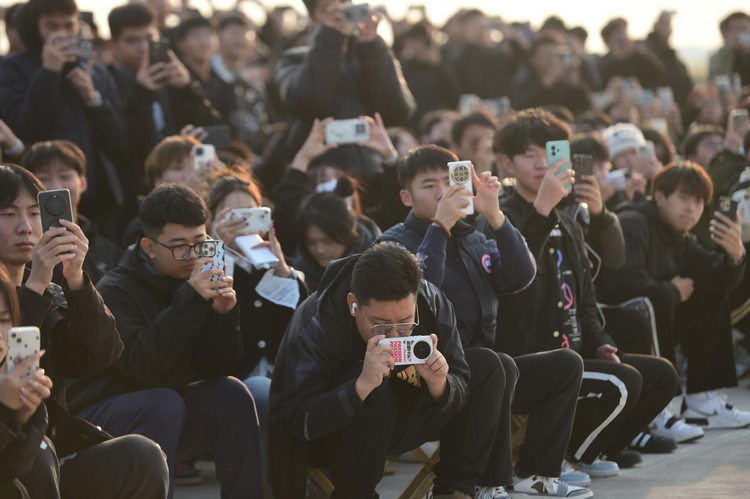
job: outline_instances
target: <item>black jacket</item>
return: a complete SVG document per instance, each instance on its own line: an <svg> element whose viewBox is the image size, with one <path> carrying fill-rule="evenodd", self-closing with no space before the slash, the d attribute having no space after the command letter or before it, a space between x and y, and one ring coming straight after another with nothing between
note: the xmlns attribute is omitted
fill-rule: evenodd
<svg viewBox="0 0 750 499"><path fill-rule="evenodd" d="M144 164L149 153L165 137L177 135L183 127L189 124L196 126L209 126L221 123L221 117L206 98L200 84L194 81L188 86L182 89L164 88L154 93L135 82L135 72L113 64L109 69L122 97L124 115L127 121L129 140L128 150L121 156L122 167L127 173L127 192L133 205L135 196L147 193L144 175ZM155 102L159 104L163 112L164 124L163 130L158 130L154 118L154 110L153 106Z"/></svg>
<svg viewBox="0 0 750 499"><path fill-rule="evenodd" d="M669 82L668 75L664 66L660 60L644 46L644 50L634 52L629 58L620 60L614 59L610 52L601 58L599 66L605 88L610 79L616 76L625 77L636 77L643 88L655 89L662 86L668 86Z"/></svg>
<svg viewBox="0 0 750 499"><path fill-rule="evenodd" d="M41 347L47 351L39 363L53 382L52 396L44 401L49 415L48 435L54 443L58 457L63 457L105 440L110 437L92 425L69 414L67 400L75 390L76 384L99 374L116 361L123 350L123 345L115 325L115 320L89 278L84 274L85 283L83 289L71 291L64 282L63 287L51 283L42 296L24 286L17 288L23 325L39 327L41 334ZM78 411L71 407L71 411L74 415Z"/></svg>
<svg viewBox="0 0 750 499"><path fill-rule="evenodd" d="M617 215L611 212L605 207L602 213L597 216L592 216L588 210L582 208L578 203L569 203L561 208L582 227L587 243L599 258L592 259L594 274L598 274L602 269L617 270L625 263L625 245L624 238Z"/></svg>
<svg viewBox="0 0 750 499"><path fill-rule="evenodd" d="M26 475L32 469L36 455L44 438L48 422L47 409L42 403L25 425L19 424L16 419L16 412L0 403L0 492L14 479Z"/></svg>
<svg viewBox="0 0 750 499"><path fill-rule="evenodd" d="M417 106L416 111L409 120L408 125L412 130L418 131L421 119L430 111L446 109L455 109L458 104L460 93L454 77L448 73L447 67L441 64L435 65L422 62L415 59L409 59L403 58L401 62L404 77L416 101Z"/></svg>
<svg viewBox="0 0 750 499"><path fill-rule="evenodd" d="M3 60L0 66L0 117L15 133L20 139L28 143L50 140L68 140L78 145L86 156L88 188L82 199L83 205L97 203L97 208L122 206L124 199L121 177L123 172L117 172L118 159L127 149L127 126L122 110L120 95L113 79L104 67L96 63L92 69L92 76L95 88L102 96L102 105L94 108L86 107L78 92L65 78L73 65L66 65L61 73L55 73L43 68L41 54L28 51Z"/></svg>
<svg viewBox="0 0 750 499"><path fill-rule="evenodd" d="M190 383L213 377L228 375L235 370L242 357L242 337L239 330L239 305L227 314L221 315L212 311L210 303L202 298L188 282L159 276L137 242L135 248L125 251L119 266L104 277L98 284L98 288L114 314L125 347L118 361L102 373L77 384L75 392L70 389L70 403L77 411L111 396L145 389L160 388L180 389Z"/></svg>
<svg viewBox="0 0 750 499"><path fill-rule="evenodd" d="M549 245L548 240L553 229L559 228L564 239L575 282L575 303L578 311L577 316L581 337L579 341L570 341L569 348L575 350L585 358L595 358L597 349L604 344L616 345L604 331L596 302L596 293L592 282L590 266L584 244L584 237L581 227L561 209L554 209L548 217L541 216L532 205L515 192L511 196L501 199L501 209L525 237L538 266L537 276L531 286L519 293L506 297L500 301L498 316L497 349L513 356L561 348L565 343L561 332L564 320L564 312L562 306L562 293L556 280L557 264L553 249Z"/></svg>
<svg viewBox="0 0 750 499"><path fill-rule="evenodd" d="M270 396L269 444L275 496L280 499L302 498L305 494L307 455L307 442L332 434L368 413L370 400L361 401L355 390L355 379L338 387L330 386L339 368L364 360L366 345L357 331L354 320L348 310L346 296L350 289L351 275L359 255L332 262L328 268L318 291L309 297L295 313L284 336L276 362ZM421 387L425 410L456 413L467 404L469 374L456 324L452 305L435 286L423 280L418 297L420 323L413 335L437 334L440 350L449 364L448 387L443 401L439 405L430 397L425 384Z"/></svg>
<svg viewBox="0 0 750 499"><path fill-rule="evenodd" d="M235 262L234 281L233 285L239 299L243 304L243 312L240 318L240 330L242 335L244 355L234 375L240 379L246 379L257 365L262 357L266 357L272 364L275 360L284 332L294 312L291 308L276 304L259 295L255 288L268 271L260 270ZM304 282L297 280L300 296L298 306L310 295L308 289Z"/></svg>
<svg viewBox="0 0 750 499"><path fill-rule="evenodd" d="M77 222L89 242L88 249L83 266L83 270L90 278L94 285L108 272L117 266L122 255L123 249L108 239L99 234L97 226L86 218L79 215ZM62 264L55 267L52 281L57 284L62 285L63 280L62 271Z"/></svg>
<svg viewBox="0 0 750 499"><path fill-rule="evenodd" d="M530 67L526 67L517 72L511 86L510 95L514 109L523 109L553 105L565 106L576 115L591 109L592 104L588 89L580 84L575 85L562 80L550 88L544 88L540 79Z"/></svg>
<svg viewBox="0 0 750 499"><path fill-rule="evenodd" d="M445 60L450 74L454 75L461 94L474 94L483 99L497 98L509 95L512 80L522 61L522 51L515 46L511 51L501 47L484 48L468 44L456 50L456 56Z"/></svg>
<svg viewBox="0 0 750 499"><path fill-rule="evenodd" d="M297 254L294 260L294 267L305 274L305 281L310 290L314 291L318 289L326 268L322 267L318 263L307 250L303 242L299 247ZM348 250L346 256L362 253L375 243L381 232L376 223L364 215L358 215L357 222L357 237Z"/></svg>
<svg viewBox="0 0 750 499"><path fill-rule="evenodd" d="M656 205L651 199L628 207L618 214L625 238L626 261L624 266L614 272L605 272L597 283L600 296L605 303L619 303L634 297L649 295L656 292L664 296L671 296L673 309L681 304L680 291L669 281L676 276L711 275L713 282L705 283L696 280L695 285L707 284L717 292L729 292L739 284L743 276L745 263L737 267L730 265L724 254L706 249L697 242L694 236L688 233L677 233L661 221Z"/></svg>
<svg viewBox="0 0 750 499"><path fill-rule="evenodd" d="M448 239L446 233L440 228L420 220L411 212L403 223L393 227L385 232L380 239L395 241L404 245L417 256L424 270L424 278L440 288L456 309L457 325L463 345L467 347L483 347L494 348L495 342L498 296L521 291L533 281L536 269L535 263L521 234L509 221L499 231L492 231L487 237L466 223L459 221L451 230L452 237Z"/></svg>
<svg viewBox="0 0 750 499"><path fill-rule="evenodd" d="M338 120L356 118L362 115L372 116L379 111L387 127L404 124L415 109L414 99L402 75L400 66L381 37L371 42L362 43L331 28L320 26L315 33L310 46L290 50L282 54L277 66L275 77L285 112L296 118L288 140L288 159L292 158L301 147L309 134L314 119L332 117ZM379 161L373 153L366 149L353 146L341 146L340 151L348 152L356 171L361 177L368 179L382 171Z"/></svg>
<svg viewBox="0 0 750 499"><path fill-rule="evenodd" d="M676 51L663 41L661 37L654 32L647 35L646 44L654 55L660 59L666 70L668 75L669 85L673 90L675 101L681 106L686 106L688 95L692 92L694 85L686 65L680 60Z"/></svg>

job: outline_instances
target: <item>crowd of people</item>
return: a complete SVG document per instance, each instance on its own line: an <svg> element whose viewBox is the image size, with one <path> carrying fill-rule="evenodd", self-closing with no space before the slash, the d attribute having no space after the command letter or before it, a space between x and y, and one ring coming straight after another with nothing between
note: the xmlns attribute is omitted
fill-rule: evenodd
<svg viewBox="0 0 750 499"><path fill-rule="evenodd" d="M205 17L184 2L178 11L166 0L133 1L108 13L110 39L102 39L90 13L80 12L74 0L29 0L4 9L8 48L0 67L0 498L173 498L176 485L200 483L199 458L214 459L222 498L305 498L316 494L307 467L324 468L334 487L332 498L376 498L386 460L431 441L441 442L432 498L592 497L591 481L640 465L644 453L671 453L681 444L701 440L705 429L750 427L750 408L735 408L725 395L747 368L736 357L750 339L750 281L746 267L750 218L750 14L733 12L719 26L725 45L711 57L708 80L697 84L670 42L674 12L661 12L646 40L631 38L625 18L607 20L600 33L608 52L601 57L586 51L587 31L552 15L538 28L463 8L438 28L417 5L401 21L363 4L356 12L343 0L306 0L304 15L286 7L267 8L265 23L257 24L238 7ZM417 363L397 363L392 340L423 336L431 355ZM9 358L16 327L38 327L41 348L27 358ZM43 224L53 214L41 193L61 189L69 191L71 218ZM333 141L330 131L344 120L357 120L361 140ZM471 191L453 182L449 162L470 161ZM274 220L261 230L250 230L242 214L253 208ZM514 447L511 420L518 415L526 419L524 442ZM551 162L549 143L569 145L571 157ZM223 265L204 250L207 241L222 241ZM393 28L393 45L377 34L384 23ZM678 415L669 408L676 395L683 396Z"/></svg>

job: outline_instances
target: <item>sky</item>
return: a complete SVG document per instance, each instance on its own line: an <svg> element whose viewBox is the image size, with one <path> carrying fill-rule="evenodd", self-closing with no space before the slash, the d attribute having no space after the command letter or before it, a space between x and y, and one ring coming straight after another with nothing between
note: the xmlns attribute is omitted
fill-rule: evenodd
<svg viewBox="0 0 750 499"><path fill-rule="evenodd" d="M604 50L599 31L609 18L620 16L629 19L631 35L638 38L646 37L660 10L675 10L677 14L674 21L673 45L688 58L703 57L696 54L714 50L721 46L721 38L718 27L719 21L731 12L739 10L750 11L750 2L735 0L711 0L707 3L695 1L688 2L673 0L628 0L617 2L598 0L567 2L549 0L517 1L477 0L440 0L421 3L427 6L427 15L435 24L443 21L460 7L476 7L491 15L499 15L507 21L528 20L537 28L548 15L557 14L570 26L583 25L589 32L589 50L598 53ZM93 10L98 24L106 34L106 16L110 9L126 0L78 0L79 8L83 10ZM409 0L371 0L372 6L385 5L392 17L400 17L413 2ZM289 5L305 13L302 0L263 0L266 5ZM207 0L190 0L190 5L210 13ZM218 9L232 7L236 0L213 0ZM14 0L0 0L0 6L11 5ZM253 1L246 1L246 5L252 5Z"/></svg>

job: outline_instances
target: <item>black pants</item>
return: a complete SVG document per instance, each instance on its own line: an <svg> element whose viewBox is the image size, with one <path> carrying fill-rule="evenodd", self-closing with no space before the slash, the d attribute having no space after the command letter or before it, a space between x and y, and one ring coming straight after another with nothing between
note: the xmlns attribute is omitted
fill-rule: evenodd
<svg viewBox="0 0 750 499"><path fill-rule="evenodd" d="M474 488L484 473L494 441L506 382L503 366L497 355L489 349L472 348L465 351L466 360L471 370L468 403L459 413L451 414L438 412L428 405L422 406L408 427L400 426L400 409L409 403L396 397L390 383L385 381L370 394L372 409L370 413L342 429L310 444L310 461L314 466L330 468L332 482L335 488L331 498L378 498L375 488L381 480L386 456L406 453L428 441L441 440L440 462L435 468L435 486L464 492L473 497ZM342 383L358 377L361 372L361 364L354 364L340 373L336 383Z"/></svg>
<svg viewBox="0 0 750 499"><path fill-rule="evenodd" d="M652 356L634 355L622 355L622 364L601 360L584 360L584 371L573 430L568 450L570 459L590 464L602 454L610 456L619 454L671 401L679 385L679 379L673 366L665 359Z"/></svg>
<svg viewBox="0 0 750 499"><path fill-rule="evenodd" d="M163 499L167 496L168 482L168 474L165 456L156 444L149 439L136 435L131 435L114 439L91 447L66 458L60 466L50 440L45 438L44 449L40 448L37 452L32 470L25 476L19 479L32 499Z"/></svg>
<svg viewBox="0 0 750 499"><path fill-rule="evenodd" d="M485 486L511 486L514 469L511 452L511 414L528 414L529 418L525 439L519 450L519 456L514 468L519 476L539 475L559 478L572 430L583 370L583 361L575 351L561 349L552 351L514 357L517 370L507 365L506 356L500 354L505 367L506 385L515 385L515 392L512 399L504 396L496 442L488 467L488 472L496 473L495 469L501 469L501 482L491 482L485 476L479 484Z"/></svg>
<svg viewBox="0 0 750 499"><path fill-rule="evenodd" d="M82 411L79 416L99 426L114 436L133 434L144 435L159 444L167 456L170 480L169 497L173 495L174 463L197 458L212 452L216 462L216 476L221 485L221 497L226 499L255 498L262 497L258 421L253 399L246 386L238 380L230 377L209 379L191 384L178 392L170 389L152 389L116 396L89 407Z"/></svg>
<svg viewBox="0 0 750 499"><path fill-rule="evenodd" d="M675 346L682 343L682 350L688 361L687 393L691 394L728 387L738 386L734 358L728 294L715 285L710 277L703 274L686 272L684 276L694 278L695 290L690 299L679 305L676 309L672 307L672 299L668 291L661 290L652 292L647 295L654 306L661 355L675 364Z"/></svg>
<svg viewBox="0 0 750 499"><path fill-rule="evenodd" d="M617 308L615 309L603 309L603 313L606 320L605 330L614 340L619 350L623 352L634 354L653 355L652 346L653 336L651 330L651 324L648 318L638 311L632 308Z"/></svg>

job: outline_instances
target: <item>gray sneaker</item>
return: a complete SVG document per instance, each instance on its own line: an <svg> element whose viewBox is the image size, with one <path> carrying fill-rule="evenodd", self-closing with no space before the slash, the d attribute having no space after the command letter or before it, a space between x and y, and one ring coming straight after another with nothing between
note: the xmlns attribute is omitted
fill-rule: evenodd
<svg viewBox="0 0 750 499"><path fill-rule="evenodd" d="M595 496L592 491L584 487L572 486L557 478L533 475L527 478L514 477L514 484L510 492L511 498L542 497L571 498L583 499Z"/></svg>

